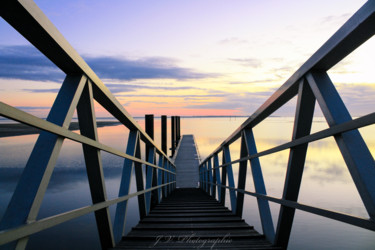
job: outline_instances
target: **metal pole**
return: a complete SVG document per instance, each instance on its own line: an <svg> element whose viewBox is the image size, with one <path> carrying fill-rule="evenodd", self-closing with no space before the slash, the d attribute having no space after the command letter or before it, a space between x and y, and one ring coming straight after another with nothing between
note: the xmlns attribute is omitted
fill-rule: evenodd
<svg viewBox="0 0 375 250"><path fill-rule="evenodd" d="M176 144L178 144L181 138L180 123L180 116L177 116L176 119L176 138L177 136L176 142L177 140Z"/></svg>
<svg viewBox="0 0 375 250"><path fill-rule="evenodd" d="M145 130L148 136L152 139L154 139L154 115L152 114L149 114L145 115ZM148 161L148 153L150 149L150 144L149 146L146 142L146 161Z"/></svg>
<svg viewBox="0 0 375 250"><path fill-rule="evenodd" d="M171 118L171 145L172 156L173 158L175 152L175 148L176 132L176 118L177 117L173 116Z"/></svg>
<svg viewBox="0 0 375 250"><path fill-rule="evenodd" d="M162 150L166 155L167 153L167 117L166 115L162 115L161 118L161 146Z"/></svg>

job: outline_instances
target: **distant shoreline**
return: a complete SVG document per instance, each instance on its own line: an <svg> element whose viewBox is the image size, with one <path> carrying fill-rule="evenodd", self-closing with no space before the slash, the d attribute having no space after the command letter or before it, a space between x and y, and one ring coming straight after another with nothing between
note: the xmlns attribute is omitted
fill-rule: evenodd
<svg viewBox="0 0 375 250"><path fill-rule="evenodd" d="M24 124L16 123L7 123L1 124L0 122L0 138L25 135L38 134L40 133L40 130L36 128ZM97 127L114 126L121 124L120 122L114 121L97 121ZM70 130L78 130L79 126L78 122L72 122L69 127Z"/></svg>

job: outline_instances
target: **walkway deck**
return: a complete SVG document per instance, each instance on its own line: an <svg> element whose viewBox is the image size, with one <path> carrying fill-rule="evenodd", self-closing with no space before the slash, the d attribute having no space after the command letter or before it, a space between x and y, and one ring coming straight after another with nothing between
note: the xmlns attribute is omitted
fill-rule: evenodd
<svg viewBox="0 0 375 250"><path fill-rule="evenodd" d="M194 188L198 187L199 177L199 173L198 169L199 165L199 159L195 142L193 135L183 135L178 149L176 153L175 163L177 170L176 184L177 188Z"/></svg>
<svg viewBox="0 0 375 250"><path fill-rule="evenodd" d="M235 215L229 210L212 197L207 194L201 189L196 188L198 184L198 167L199 161L195 142L193 135L184 135L182 139L176 156L175 163L177 170L177 187L172 194L151 210L151 212L126 236L122 240L115 249L277 249L261 235L239 217Z"/></svg>
<svg viewBox="0 0 375 250"><path fill-rule="evenodd" d="M168 198L164 200L158 205L126 236L122 240L115 249L281 249L272 246L267 240L239 217L235 215L202 190L193 188L185 188L183 189L176 189Z"/></svg>

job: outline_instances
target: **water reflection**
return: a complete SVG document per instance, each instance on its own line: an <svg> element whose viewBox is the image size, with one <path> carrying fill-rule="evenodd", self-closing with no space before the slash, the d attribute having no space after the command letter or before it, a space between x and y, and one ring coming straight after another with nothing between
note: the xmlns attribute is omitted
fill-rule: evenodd
<svg viewBox="0 0 375 250"><path fill-rule="evenodd" d="M310 143L308 150L299 199L300 202L364 217L368 216L334 139L329 138L316 142ZM40 211L41 218L91 204L90 194L81 144L66 140L59 157ZM297 211L290 244L291 249L306 248L307 244L313 248L324 248L322 241L312 239L322 237L323 233L330 234L331 247L350 248L358 248L375 247L374 239L374 233L337 222L332 223L338 226L333 229L331 220ZM37 137L36 135L0 138L0 157L1 161L0 172L0 216L2 216L12 194ZM232 119L228 118L190 118L181 120L181 134L194 134L202 159L206 157L243 122L245 118ZM83 239L81 247L94 249L99 247L95 222L93 215L88 215L33 236L29 246L48 249L51 243L45 239L58 237L63 247L79 248L77 241L77 233ZM290 140L293 125L292 118L270 117L265 123L254 128L254 132L258 151L266 150ZM260 158L263 173L268 194L281 198L284 183L289 151L286 150ZM108 199L117 197L123 159L102 151L103 166ZM98 134L101 142L124 152L126 147L128 132L124 126L116 126L99 128ZM261 227L255 198L245 197L245 205L244 218L260 232ZM127 230L136 224L139 218L136 199L131 199L128 214ZM371 150L375 149L375 126L360 130ZM238 158L240 154L240 145L237 141L231 147L232 160ZM323 119L316 119L312 130L318 131L327 127ZM155 118L155 140L160 145L160 120ZM272 203L271 208L274 224L276 224L279 209L279 205ZM246 189L252 191L254 189L250 170L248 170ZM238 163L233 168L236 180L238 177ZM114 218L115 206L110 208L112 222ZM135 182L133 177L131 192L136 191ZM140 126L144 125L143 120L138 120ZM345 235L344 240L339 236Z"/></svg>
<svg viewBox="0 0 375 250"><path fill-rule="evenodd" d="M306 204L353 215L368 218L368 216L357 190L335 141L333 138L327 138L320 141L310 143L308 149L299 198L299 202ZM375 248L374 232L357 228L343 223L337 222L314 215L299 211L294 223L290 245L290 249L327 249L338 248L342 249ZM254 131L258 152L271 148L291 140L293 125L292 118L270 117L262 124L254 128ZM284 151L261 157L260 161L268 194L277 197L282 197L289 153L289 149ZM216 123L223 124L223 120L208 119L204 121L195 119L196 127L213 128L200 130L195 133L199 149L203 158L208 155L221 144L224 139L222 134L229 134L227 128L238 127L242 121L233 122L226 119L227 125L223 126L221 135ZM254 225L258 231L262 231L255 198L246 197L244 216L249 223ZM375 140L375 125L360 130L371 152L374 152ZM328 128L323 118L315 118L312 131L315 132ZM240 157L240 145L238 142L230 145L232 160ZM279 209L279 205L271 203L271 210L275 226L276 226ZM246 189L250 191L254 191L251 172L248 169ZM323 234L329 234L329 243L323 240L317 240ZM235 178L238 178L238 163L233 168ZM228 197L225 204L230 207ZM340 236L345 235L345 240ZM317 223L312 223L312 219ZM226 196L229 197L229 191Z"/></svg>

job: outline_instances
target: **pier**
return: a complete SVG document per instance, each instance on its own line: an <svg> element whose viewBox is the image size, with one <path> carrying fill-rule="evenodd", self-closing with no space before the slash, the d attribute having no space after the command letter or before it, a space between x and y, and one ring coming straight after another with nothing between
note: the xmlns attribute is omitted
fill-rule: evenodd
<svg viewBox="0 0 375 250"><path fill-rule="evenodd" d="M138 223L117 245L115 249L146 249L150 248L157 249L229 249L282 249L273 245L264 236L255 231L253 227L248 225L243 219L232 212L221 203L198 187L199 176L198 174L199 160L195 141L193 135L183 135L182 139L177 147L175 163L177 168L176 175L176 189L165 199L151 210L149 214Z"/></svg>
<svg viewBox="0 0 375 250"><path fill-rule="evenodd" d="M31 1L3 1L0 5L0 16L66 74L58 94L46 120L37 117L0 101L0 116L33 127L40 133L0 223L0 245L6 249L26 249L30 237L40 232L89 214L94 214L101 249L190 249L195 248L218 249L287 249L296 210L302 211L371 231L375 231L375 160L358 129L375 124L375 112L353 119L330 78L327 71L372 37L375 33L375 1L369 0L262 105L226 139L204 159L200 158L194 135L181 135L181 123L179 115L171 117L171 149L167 150L166 116L162 116L162 146L154 142L153 115L147 115L145 129L141 127L95 73L62 35L43 12ZM300 203L298 199L305 163L308 144L326 138L334 138L369 217L361 217ZM59 154L66 138L82 145L92 204L39 220L38 215ZM297 98L292 137L289 141L259 152L252 129L295 97ZM259 158L287 149L289 155L282 197L268 196ZM94 101L101 105L111 116L129 131L125 152L99 141ZM104 179L101 151L123 159L118 197L108 198ZM256 200L262 229L261 234L245 222L243 216L245 195ZM126 233L126 217L130 198L137 199L137 210L140 218L139 223ZM327 129L311 133L315 105L319 106L328 125ZM281 206L275 224L271 215L270 202ZM236 141L241 143L240 157L232 155L230 146ZM79 133L69 129L75 111L78 117ZM246 190L248 170L252 173L253 191ZM115 215L111 216L109 207L116 207ZM234 176L234 167L238 173L238 180ZM132 183L137 191L131 192Z"/></svg>
<svg viewBox="0 0 375 250"><path fill-rule="evenodd" d="M199 188L199 170L198 172L199 165L199 161L200 161L198 152L195 141L193 135L183 135L182 139L177 149L176 156L174 162L176 166L176 188Z"/></svg>

